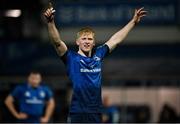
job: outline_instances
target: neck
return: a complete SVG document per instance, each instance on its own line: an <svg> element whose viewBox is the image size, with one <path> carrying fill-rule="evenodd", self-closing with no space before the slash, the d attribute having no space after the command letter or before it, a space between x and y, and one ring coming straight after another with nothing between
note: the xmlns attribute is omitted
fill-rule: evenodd
<svg viewBox="0 0 180 124"><path fill-rule="evenodd" d="M79 49L78 52L80 55L87 57L91 57L91 55L92 51L87 52L83 52L83 51Z"/></svg>
<svg viewBox="0 0 180 124"><path fill-rule="evenodd" d="M36 88L40 85L34 85L30 83L29 84L32 88Z"/></svg>

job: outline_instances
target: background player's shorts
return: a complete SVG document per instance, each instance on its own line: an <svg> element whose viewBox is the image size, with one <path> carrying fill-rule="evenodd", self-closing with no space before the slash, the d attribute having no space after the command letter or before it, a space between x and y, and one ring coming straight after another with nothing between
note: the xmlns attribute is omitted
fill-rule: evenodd
<svg viewBox="0 0 180 124"><path fill-rule="evenodd" d="M102 114L100 113L70 113L68 117L67 123L68 122L69 123L101 123L102 121Z"/></svg>

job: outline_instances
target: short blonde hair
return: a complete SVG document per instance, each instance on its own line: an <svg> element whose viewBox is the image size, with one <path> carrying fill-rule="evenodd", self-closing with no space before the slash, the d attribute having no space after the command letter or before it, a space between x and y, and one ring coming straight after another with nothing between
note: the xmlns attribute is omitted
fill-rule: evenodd
<svg viewBox="0 0 180 124"><path fill-rule="evenodd" d="M84 27L80 29L77 34L77 39L84 34L92 34L94 39L95 35L95 33L93 29L89 27Z"/></svg>

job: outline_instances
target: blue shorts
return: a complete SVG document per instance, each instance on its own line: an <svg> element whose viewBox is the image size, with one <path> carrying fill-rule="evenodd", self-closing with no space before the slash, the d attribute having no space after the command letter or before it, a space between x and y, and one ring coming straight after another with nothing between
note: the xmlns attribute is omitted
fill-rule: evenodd
<svg viewBox="0 0 180 124"><path fill-rule="evenodd" d="M101 123L102 121L102 114L100 113L70 113L68 117L67 123L68 122L69 123Z"/></svg>

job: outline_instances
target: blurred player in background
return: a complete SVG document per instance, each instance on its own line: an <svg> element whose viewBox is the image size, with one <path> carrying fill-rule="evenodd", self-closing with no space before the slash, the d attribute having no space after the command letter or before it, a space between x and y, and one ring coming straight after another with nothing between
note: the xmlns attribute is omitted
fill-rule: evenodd
<svg viewBox="0 0 180 124"><path fill-rule="evenodd" d="M52 91L46 86L40 84L42 79L41 80L41 75L39 72L33 71L29 74L27 83L17 86L8 96L5 101L5 103L8 108L12 114L18 121L18 122L25 123L46 123L49 121L54 109L55 104L54 101ZM14 101L18 101L19 111L17 111L14 105ZM45 112L44 114L44 110L45 108Z"/></svg>
<svg viewBox="0 0 180 124"><path fill-rule="evenodd" d="M118 123L119 121L119 117L120 113L117 107L111 103L110 102L109 96L108 95L104 95L103 98L103 105L102 118L102 122L105 123Z"/></svg>
<svg viewBox="0 0 180 124"><path fill-rule="evenodd" d="M104 44L98 47L94 48L95 44L95 35L94 31L90 28L82 28L77 34L76 43L79 48L78 52L73 51L67 48L66 44L61 38L55 25L54 19L54 15L55 11L51 5L44 13L45 18L46 17L49 34L51 40L57 52L66 66L67 73L73 85L73 94L69 113L68 122L72 122L83 123L90 122L94 123L101 122L102 103L101 94L101 71L102 61L106 55L110 53L115 47L123 41L131 29L139 22L142 17L146 15L146 11L142 8L135 10L135 13L131 21L123 28L116 33Z"/></svg>

